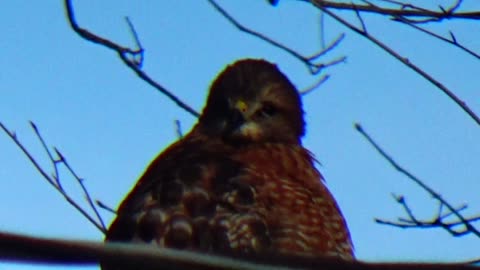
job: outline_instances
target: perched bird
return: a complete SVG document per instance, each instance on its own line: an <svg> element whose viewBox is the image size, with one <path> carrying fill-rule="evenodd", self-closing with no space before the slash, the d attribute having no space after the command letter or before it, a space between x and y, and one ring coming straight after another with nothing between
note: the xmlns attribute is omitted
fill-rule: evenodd
<svg viewBox="0 0 480 270"><path fill-rule="evenodd" d="M206 105L197 123L188 134L165 150L152 162L118 209L117 216L107 232L106 241L145 243L153 246L175 248L214 254L238 255L259 254L328 255L351 260L354 256L348 228L336 202L324 184L322 176L314 166L315 161L311 153L301 145L301 138L305 132L301 99L297 90L275 65L263 60L245 59L228 66L215 80L211 86Z"/></svg>

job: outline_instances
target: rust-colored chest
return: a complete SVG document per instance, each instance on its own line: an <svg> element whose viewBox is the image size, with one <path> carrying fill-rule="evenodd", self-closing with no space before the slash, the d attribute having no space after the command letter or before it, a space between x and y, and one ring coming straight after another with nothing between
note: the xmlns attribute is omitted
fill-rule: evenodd
<svg viewBox="0 0 480 270"><path fill-rule="evenodd" d="M255 208L265 218L272 243L272 248L278 252L291 254L324 255L331 255L346 258L352 258L353 250L347 226L335 200L324 184L321 174L315 168L310 153L300 146L271 144L262 148L241 150L234 158L248 162L245 173L240 180L251 185L255 191Z"/></svg>

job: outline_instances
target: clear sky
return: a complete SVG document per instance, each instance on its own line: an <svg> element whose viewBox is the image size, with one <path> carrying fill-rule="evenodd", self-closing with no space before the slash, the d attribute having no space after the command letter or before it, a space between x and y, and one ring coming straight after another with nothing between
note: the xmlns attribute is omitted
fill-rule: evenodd
<svg viewBox="0 0 480 270"><path fill-rule="evenodd" d="M455 205L469 203L469 214L480 213L479 185L480 128L438 89L361 37L348 31L329 18L325 23L327 41L344 32L348 35L340 46L322 59L326 61L347 55L347 62L326 70L331 79L304 99L308 125L304 143L323 165L319 168L326 178L328 186L337 199L348 221L358 258L371 261L398 260L444 261L466 260L480 256L480 239L473 236L454 238L442 230L405 230L374 224L374 217L394 219L405 214L390 194L404 194L418 217L429 218L435 214L437 203L418 187L388 165L354 129L352 124L359 122L399 161ZM152 159L176 139L174 120L179 119L186 132L196 120L138 78L110 51L81 39L68 26L61 1L34 1L18 0L1 3L1 22L0 121L12 129L45 167L51 166L28 124L30 119L38 125L48 144L59 148L79 175L86 179L86 185L94 197L115 208ZM132 40L123 18L128 15L134 23L146 51L144 70L198 111L202 108L210 82L224 66L238 59L247 57L262 58L275 62L301 90L316 81L299 61L284 52L236 30L205 1L75 1L78 22L83 26L121 44L132 45ZM41 177L7 136L0 134L0 214L2 218L0 230L37 236L102 241L102 234L73 209ZM460 50L378 16L364 16L369 31L440 80L480 114L480 96L478 77L480 62ZM306 54L314 53L319 47L318 11L306 4L295 1L282 1L274 8L259 0L219 2L242 22ZM459 41L480 52L479 22L458 21L435 29L442 33L454 30ZM62 269L66 267L1 264L0 269ZM63 182L78 200L83 200L72 179L62 170ZM467 0L464 6L480 10L480 1ZM114 218L110 213L101 212L108 224Z"/></svg>

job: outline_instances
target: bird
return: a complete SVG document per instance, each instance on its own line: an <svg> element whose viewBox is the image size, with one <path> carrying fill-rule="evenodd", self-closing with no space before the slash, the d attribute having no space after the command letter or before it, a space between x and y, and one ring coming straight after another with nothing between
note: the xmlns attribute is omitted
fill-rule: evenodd
<svg viewBox="0 0 480 270"><path fill-rule="evenodd" d="M328 256L349 260L354 259L353 245L346 222L333 196L329 191L321 174L315 167L316 161L312 153L302 146L301 140L305 133L305 123L301 97L297 89L275 64L262 59L242 59L226 67L211 84L205 107L191 131L161 152L151 163L118 208L116 217L108 229L106 236L106 242L123 242L144 244L160 248L171 248L203 253L233 256L258 254Z"/></svg>

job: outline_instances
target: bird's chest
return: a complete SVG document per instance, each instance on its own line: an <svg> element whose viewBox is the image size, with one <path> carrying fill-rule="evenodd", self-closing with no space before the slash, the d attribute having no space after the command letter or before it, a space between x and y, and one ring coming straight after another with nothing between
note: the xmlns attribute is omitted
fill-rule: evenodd
<svg viewBox="0 0 480 270"><path fill-rule="evenodd" d="M305 150L297 148L272 147L263 151L251 152L245 152L241 159L250 161L240 181L251 186L254 193L254 211L263 217L268 228L273 248L279 252L300 253L337 254L339 245L349 255L348 233L345 229L344 220L333 197L323 183L320 173L315 169L311 158Z"/></svg>
<svg viewBox="0 0 480 270"><path fill-rule="evenodd" d="M248 150L241 152L233 158L243 161L244 167L238 181L252 186L255 190L257 199L261 200L262 196L271 200L293 205L296 201L300 205L302 200L312 200L312 194L322 192L323 188L321 181L322 177L313 165L312 159L306 150L299 147L279 145L270 145L264 148Z"/></svg>

